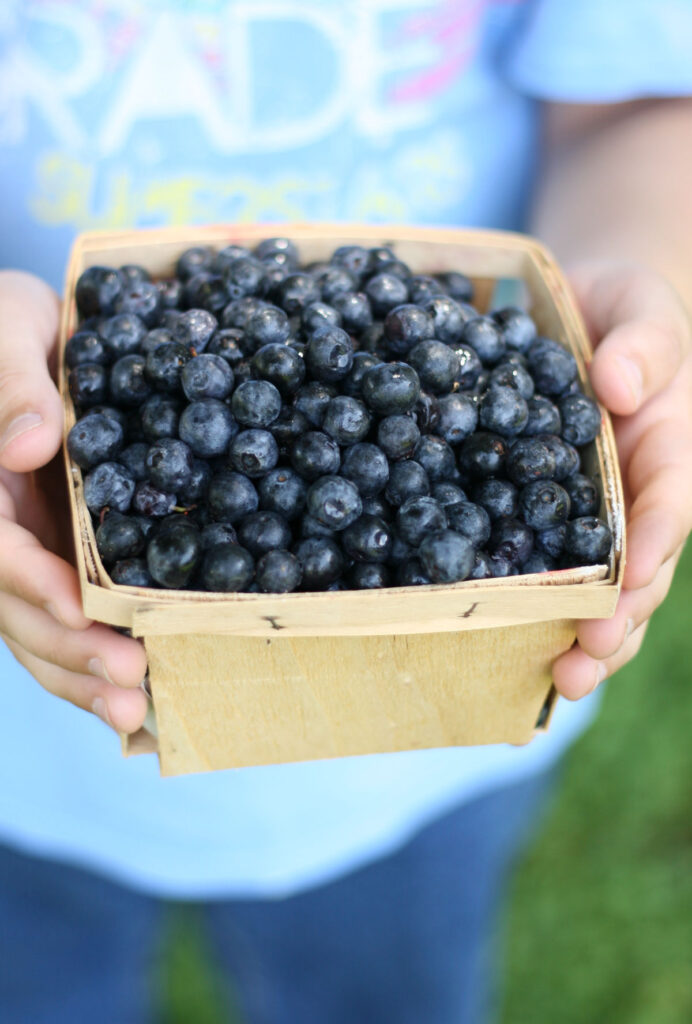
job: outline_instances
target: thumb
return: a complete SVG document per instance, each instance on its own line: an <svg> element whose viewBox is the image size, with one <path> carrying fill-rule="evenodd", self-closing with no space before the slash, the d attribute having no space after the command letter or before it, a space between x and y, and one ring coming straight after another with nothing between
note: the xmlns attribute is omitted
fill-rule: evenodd
<svg viewBox="0 0 692 1024"><path fill-rule="evenodd" d="M33 276L19 271L0 271L0 466L14 472L28 472L46 464L57 452L61 443L63 427L63 412L61 400L49 373L49 364L55 353L59 307L57 296L47 284Z"/></svg>

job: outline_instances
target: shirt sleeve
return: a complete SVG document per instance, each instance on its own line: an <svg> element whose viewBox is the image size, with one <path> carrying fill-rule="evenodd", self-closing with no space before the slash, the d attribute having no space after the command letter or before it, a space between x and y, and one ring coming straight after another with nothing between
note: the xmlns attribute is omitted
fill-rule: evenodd
<svg viewBox="0 0 692 1024"><path fill-rule="evenodd" d="M619 102L640 98L692 95L692 0L528 0L521 24L505 54L505 73L514 89L537 98L568 102Z"/></svg>

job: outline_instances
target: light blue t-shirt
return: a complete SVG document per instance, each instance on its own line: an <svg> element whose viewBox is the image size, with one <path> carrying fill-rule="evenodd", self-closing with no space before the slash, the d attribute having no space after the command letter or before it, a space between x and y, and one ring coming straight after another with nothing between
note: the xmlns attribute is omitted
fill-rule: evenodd
<svg viewBox="0 0 692 1024"><path fill-rule="evenodd" d="M692 4L687 0L585 0L577 5L558 0L354 0L348 3L313 0L52 0L8 0L0 6L0 182L3 194L0 263L40 273L59 289L71 239L79 229L140 225L305 219L521 227L536 161L538 99L612 101L692 92ZM405 753L241 770L161 780L153 756L121 759L117 739L96 719L45 693L0 646L2 743L0 747L0 837L18 848L88 866L140 888L172 896L279 895L325 880L392 849L446 808L550 765L591 718L593 701L559 705L551 731L524 748L500 746Z"/></svg>

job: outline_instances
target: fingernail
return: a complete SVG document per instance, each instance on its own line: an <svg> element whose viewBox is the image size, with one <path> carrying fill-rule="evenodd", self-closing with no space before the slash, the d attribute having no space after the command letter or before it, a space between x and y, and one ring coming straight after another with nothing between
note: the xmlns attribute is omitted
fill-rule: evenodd
<svg viewBox="0 0 692 1024"><path fill-rule="evenodd" d="M44 422L41 414L31 412L22 414L11 421L0 438L0 452L19 436L39 426Z"/></svg>
<svg viewBox="0 0 692 1024"><path fill-rule="evenodd" d="M104 678L113 684L113 681L109 675L103 662L100 658L95 657L90 659L87 666L90 673Z"/></svg>
<svg viewBox="0 0 692 1024"><path fill-rule="evenodd" d="M625 636L625 640L631 635L635 627L634 619L630 617L627 619L626 623Z"/></svg>
<svg viewBox="0 0 692 1024"><path fill-rule="evenodd" d="M607 669L606 664L602 662L598 664L596 675L596 682L593 688L594 690L606 677L607 673Z"/></svg>
<svg viewBox="0 0 692 1024"><path fill-rule="evenodd" d="M619 365L622 376L626 384L630 390L638 406L640 405L643 397L643 379L641 370L637 364L631 360L625 357L618 357L617 361Z"/></svg>
<svg viewBox="0 0 692 1024"><path fill-rule="evenodd" d="M105 700L99 696L94 699L92 703L92 710L94 714L110 727L113 728L112 722L110 718Z"/></svg>

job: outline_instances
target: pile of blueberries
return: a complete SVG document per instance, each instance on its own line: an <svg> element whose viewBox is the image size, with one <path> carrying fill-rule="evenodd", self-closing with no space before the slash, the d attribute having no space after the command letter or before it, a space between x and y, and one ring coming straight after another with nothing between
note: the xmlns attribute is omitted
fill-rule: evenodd
<svg viewBox="0 0 692 1024"><path fill-rule="evenodd" d="M600 500L596 483L581 472L580 450L595 439L602 423L598 407L580 388L575 359L561 343L539 335L529 314L513 306L483 316L472 306L473 284L460 272L418 276L387 247L341 246L327 261L301 267L295 245L287 238L271 238L254 247L190 248L178 258L175 278L155 281L138 265L88 268L79 279L75 293L81 324L66 346L69 388L79 418L66 438L70 456L84 472L84 490L102 560L115 584L214 591L286 592L403 586L508 576L607 562L611 532L597 516Z"/></svg>

